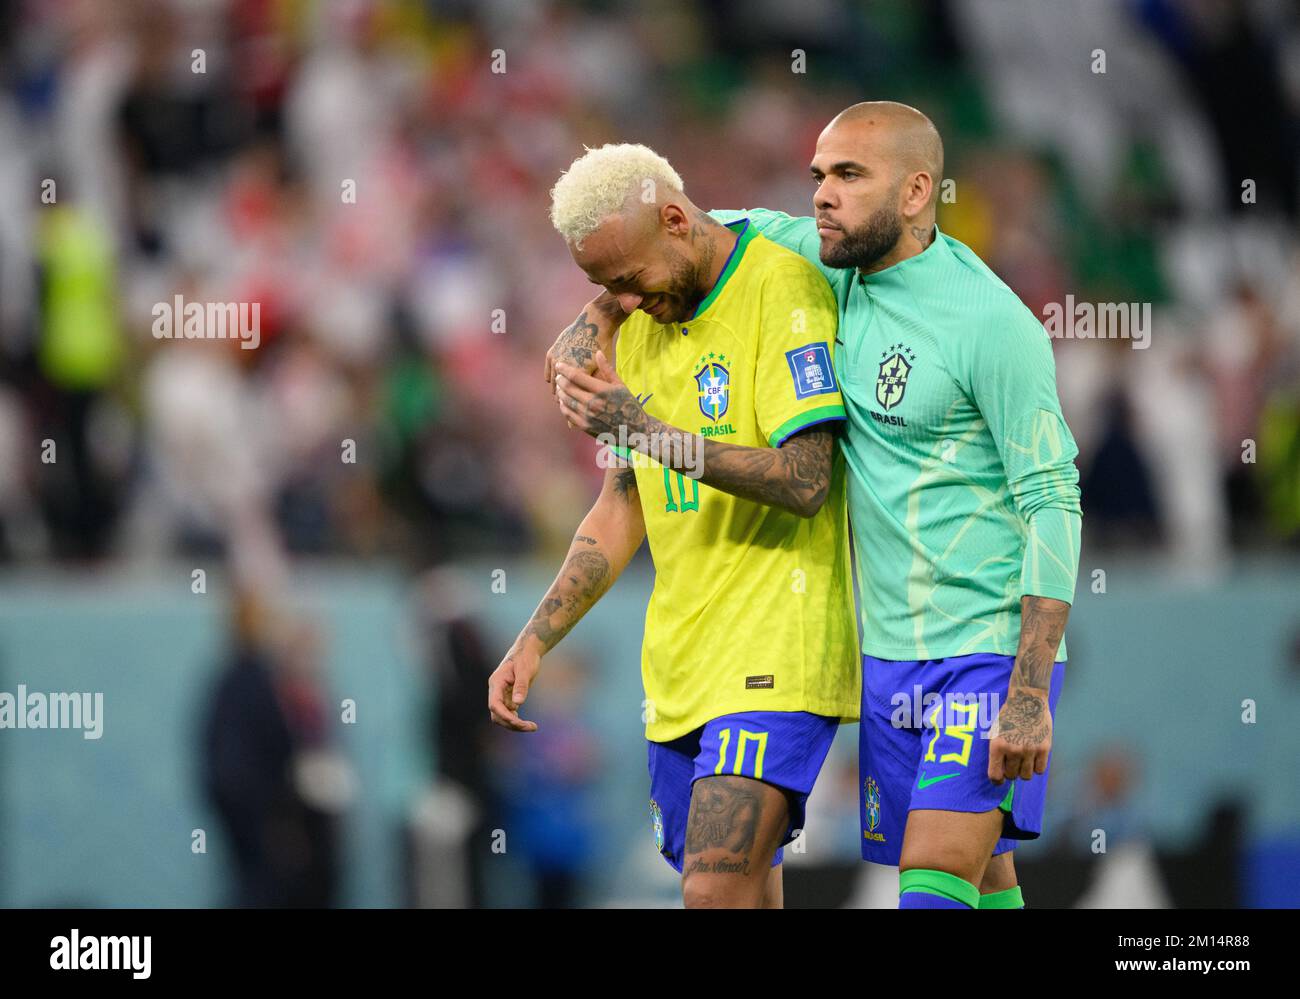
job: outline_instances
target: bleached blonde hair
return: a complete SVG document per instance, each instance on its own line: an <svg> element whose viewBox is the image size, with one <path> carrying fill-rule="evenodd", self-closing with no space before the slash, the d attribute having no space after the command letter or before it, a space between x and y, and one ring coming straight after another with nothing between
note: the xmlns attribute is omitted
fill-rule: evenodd
<svg viewBox="0 0 1300 999"><path fill-rule="evenodd" d="M680 177L666 159L642 144L607 144L595 149L588 148L561 176L551 191L550 221L566 241L581 249L583 240L598 228L606 219L623 211L631 199L651 194L654 200L644 200L648 204L658 202L664 190L682 194L683 185Z"/></svg>

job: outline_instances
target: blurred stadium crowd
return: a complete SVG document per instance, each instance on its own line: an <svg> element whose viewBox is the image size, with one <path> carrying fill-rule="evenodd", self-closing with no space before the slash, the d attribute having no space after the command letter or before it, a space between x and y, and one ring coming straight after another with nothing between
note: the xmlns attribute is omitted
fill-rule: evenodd
<svg viewBox="0 0 1300 999"><path fill-rule="evenodd" d="M839 108L862 98L896 98L922 106L945 134L956 199L941 208L940 226L972 245L1039 315L1049 301L1152 302L1150 349L1122 341L1057 341L1059 380L1067 416L1080 444L1089 545L1163 548L1193 568L1216 567L1231 550L1294 542L1300 534L1300 243L1296 236L1300 134L1300 6L1283 2L1107 0L1084 4L1006 0L594 3L349 0L319 4L286 0L10 0L0 4L0 508L4 560L132 558L227 549L235 562L266 571L287 553L402 556L421 566L472 553L563 547L598 475L587 439L563 431L540 380L542 352L592 291L547 223L548 188L586 143L643 140L672 158L698 204L808 211L805 165L818 131ZM262 347L153 339L150 308L178 294L194 300L261 302ZM43 440L61 442L58 463L42 464ZM356 442L355 465L340 458L344 440ZM1257 441L1256 461L1242 462L1244 440ZM806 53L806 72L792 72L793 50Z"/></svg>

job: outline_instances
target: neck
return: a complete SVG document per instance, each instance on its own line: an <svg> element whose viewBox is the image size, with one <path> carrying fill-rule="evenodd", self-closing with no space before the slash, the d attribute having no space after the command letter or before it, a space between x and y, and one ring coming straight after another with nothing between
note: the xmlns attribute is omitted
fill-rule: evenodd
<svg viewBox="0 0 1300 999"><path fill-rule="evenodd" d="M716 221L700 210L698 220L692 223L691 240L697 244L696 261L700 276L699 296L701 300L708 295L718 281L739 238L736 232Z"/></svg>
<svg viewBox="0 0 1300 999"><path fill-rule="evenodd" d="M931 245L935 238L934 219L927 222L913 222L906 225L894 247L886 254L869 266L857 269L860 275L865 276L879 272L920 254Z"/></svg>

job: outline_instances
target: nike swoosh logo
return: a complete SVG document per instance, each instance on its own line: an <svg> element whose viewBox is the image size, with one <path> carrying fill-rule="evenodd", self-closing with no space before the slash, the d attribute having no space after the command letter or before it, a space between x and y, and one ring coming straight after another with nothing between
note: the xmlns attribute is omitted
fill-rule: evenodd
<svg viewBox="0 0 1300 999"><path fill-rule="evenodd" d="M922 771L918 778L917 789L923 789L935 783L958 776L958 773L950 773L927 779Z"/></svg>

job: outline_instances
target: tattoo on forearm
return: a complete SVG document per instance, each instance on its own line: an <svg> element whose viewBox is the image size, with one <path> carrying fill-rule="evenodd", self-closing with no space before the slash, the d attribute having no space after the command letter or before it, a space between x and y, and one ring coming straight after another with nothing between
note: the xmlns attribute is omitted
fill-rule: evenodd
<svg viewBox="0 0 1300 999"><path fill-rule="evenodd" d="M796 436L779 448L753 448L730 445L720 442L706 442L704 450L704 471L700 481L727 492L768 505L796 511L816 511L824 501L829 490L833 453L833 435L824 431L812 431Z"/></svg>
<svg viewBox="0 0 1300 999"><path fill-rule="evenodd" d="M616 385L611 388L594 394L582 407L583 415L591 423L593 436L608 434L617 437L621 428L625 428L628 434L646 434L653 422L634 395L624 385Z"/></svg>
<svg viewBox="0 0 1300 999"><path fill-rule="evenodd" d="M585 368L592 359L599 348L597 337L598 327L587 320L588 312L584 309L574 323L561 334L556 348L559 358L578 367Z"/></svg>
<svg viewBox="0 0 1300 999"><path fill-rule="evenodd" d="M545 651L549 651L573 628L583 615L611 585L612 581L608 559L599 550L585 549L572 552L563 568L521 635L521 639L533 635L542 643Z"/></svg>
<svg viewBox="0 0 1300 999"><path fill-rule="evenodd" d="M1023 598L1021 632L1011 687L1023 686L1045 690L1049 689L1056 655L1063 636L1070 608L1062 601L1031 595Z"/></svg>
<svg viewBox="0 0 1300 999"><path fill-rule="evenodd" d="M1022 598L1022 622L1020 640L1006 700L999 712L996 726L999 737L1014 746L1033 748L1051 744L1052 724L1048 702L1055 658L1064 630L1070 606L1062 601L1032 595Z"/></svg>
<svg viewBox="0 0 1300 999"><path fill-rule="evenodd" d="M1021 648L1017 654L1011 682L1013 686L1022 686L1040 689L1049 689L1052 670L1055 654L1055 646L1050 651L1042 647Z"/></svg>
<svg viewBox="0 0 1300 999"><path fill-rule="evenodd" d="M636 413L624 413L629 434L637 431L658 444L656 459L721 491L770 506L810 515L820 507L829 491L833 455L834 437L829 431L808 431L792 438L779 448L748 447L700 439L647 416L631 396L624 390ZM602 420L602 431L616 434L619 423L616 418L607 429Z"/></svg>
<svg viewBox="0 0 1300 999"><path fill-rule="evenodd" d="M711 850L722 850L746 860L754 847L757 831L762 815L762 800L749 777L707 777L696 782L692 794L685 840L686 854L699 854Z"/></svg>
<svg viewBox="0 0 1300 999"><path fill-rule="evenodd" d="M553 349L555 359L569 363L576 367L585 369L590 366L597 350L605 349L606 353L615 331L627 317L616 297L607 292L603 292L584 309L574 323L560 334Z"/></svg>
<svg viewBox="0 0 1300 999"><path fill-rule="evenodd" d="M616 472L614 478L615 492L628 502L636 502L638 498L635 494L637 488L635 470L628 468Z"/></svg>
<svg viewBox="0 0 1300 999"><path fill-rule="evenodd" d="M653 457L674 470L689 474L710 486L745 499L807 515L818 510L829 492L835 438L830 431L811 430L798 434L778 448L740 446L699 438L650 416L626 386L615 385L586 399L581 410L592 436L638 435L643 443L632 445Z"/></svg>

